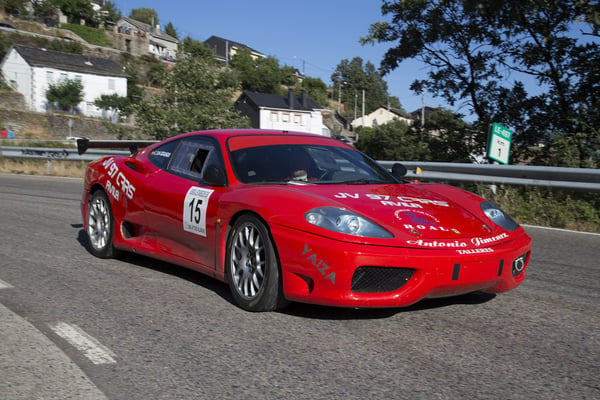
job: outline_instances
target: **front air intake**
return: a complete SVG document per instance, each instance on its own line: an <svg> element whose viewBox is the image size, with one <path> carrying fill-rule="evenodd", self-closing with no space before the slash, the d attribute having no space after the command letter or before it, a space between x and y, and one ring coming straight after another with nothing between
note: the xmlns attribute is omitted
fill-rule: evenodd
<svg viewBox="0 0 600 400"><path fill-rule="evenodd" d="M408 268L388 267L364 266L356 269L352 278L351 291L358 293L377 293L390 292L398 289L408 282L413 274L413 269Z"/></svg>

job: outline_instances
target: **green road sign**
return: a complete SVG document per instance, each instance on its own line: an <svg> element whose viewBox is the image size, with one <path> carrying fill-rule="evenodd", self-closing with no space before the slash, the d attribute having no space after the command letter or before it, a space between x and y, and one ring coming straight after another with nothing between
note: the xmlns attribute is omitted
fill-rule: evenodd
<svg viewBox="0 0 600 400"><path fill-rule="evenodd" d="M512 134L510 130L497 123L493 123L489 136L488 149L488 157L503 164L509 164L509 159L510 149Z"/></svg>

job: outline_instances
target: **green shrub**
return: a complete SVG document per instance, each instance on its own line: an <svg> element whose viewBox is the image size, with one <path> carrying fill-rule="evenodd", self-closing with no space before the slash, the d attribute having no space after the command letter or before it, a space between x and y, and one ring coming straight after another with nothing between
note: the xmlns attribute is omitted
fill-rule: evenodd
<svg viewBox="0 0 600 400"><path fill-rule="evenodd" d="M93 28L88 26L73 24L62 24L60 28L69 30L73 32L89 43L101 46L110 46L111 42L107 38L105 34L103 29Z"/></svg>
<svg viewBox="0 0 600 400"><path fill-rule="evenodd" d="M533 186L523 187L500 185L493 200L520 223L600 233L600 194L592 192L565 190ZM479 191L490 191L486 186Z"/></svg>

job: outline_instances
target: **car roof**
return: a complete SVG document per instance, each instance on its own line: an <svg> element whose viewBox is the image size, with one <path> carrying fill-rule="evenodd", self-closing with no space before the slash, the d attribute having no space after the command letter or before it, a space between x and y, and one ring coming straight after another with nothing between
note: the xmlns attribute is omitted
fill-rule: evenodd
<svg viewBox="0 0 600 400"><path fill-rule="evenodd" d="M206 135L215 137L224 144L231 151L246 147L281 144L318 144L342 147L349 147L342 142L329 137L316 134L278 130L248 129L220 129L218 130L209 130L190 132L170 138L169 140L185 137L202 136Z"/></svg>

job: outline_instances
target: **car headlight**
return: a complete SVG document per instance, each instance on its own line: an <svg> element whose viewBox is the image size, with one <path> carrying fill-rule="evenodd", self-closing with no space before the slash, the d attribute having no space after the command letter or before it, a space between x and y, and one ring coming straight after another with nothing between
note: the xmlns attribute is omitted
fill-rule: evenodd
<svg viewBox="0 0 600 400"><path fill-rule="evenodd" d="M316 226L333 231L360 237L387 238L393 238L392 234L380 226L357 214L342 208L332 207L320 207L311 210L305 214L306 221Z"/></svg>
<svg viewBox="0 0 600 400"><path fill-rule="evenodd" d="M520 226L511 217L502 210L494 203L490 201L485 201L480 204L482 210L486 215L490 219L496 224L505 229L509 231L515 230Z"/></svg>

